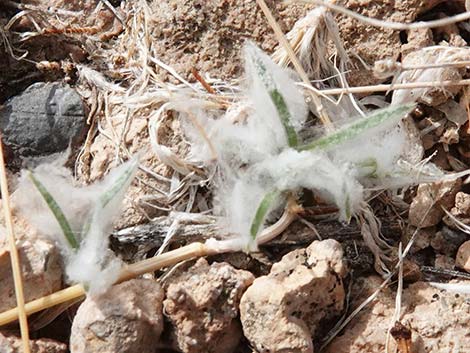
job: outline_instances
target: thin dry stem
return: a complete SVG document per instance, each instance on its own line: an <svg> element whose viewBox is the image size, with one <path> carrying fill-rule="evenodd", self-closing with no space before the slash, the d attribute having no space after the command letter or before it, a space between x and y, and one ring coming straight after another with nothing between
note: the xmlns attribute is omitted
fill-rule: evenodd
<svg viewBox="0 0 470 353"><path fill-rule="evenodd" d="M390 326L387 332L385 348L385 352L389 352L390 345L389 347L390 342L391 332L396 322L400 320L402 300L403 288L403 271L402 248L402 244L400 241L398 252L399 263L398 270L398 284L395 303L395 311L390 323Z"/></svg>
<svg viewBox="0 0 470 353"><path fill-rule="evenodd" d="M296 2L302 2L326 7L334 11L350 17L371 26L396 30L402 30L400 31L443 27L470 19L470 12L466 12L442 19L423 22L405 23L380 20L361 15L342 6L337 5L321 0L296 0Z"/></svg>
<svg viewBox="0 0 470 353"><path fill-rule="evenodd" d="M25 310L25 303L21 269L18 251L16 247L14 230L10 206L10 199L3 150L2 139L0 135L0 184L3 203L3 207L5 216L5 221L8 234L10 253L10 257L13 276L17 303L20 327L23 349L23 353L30 353L29 336L27 317Z"/></svg>
<svg viewBox="0 0 470 353"><path fill-rule="evenodd" d="M396 84L384 84L365 86L348 87L342 88L325 89L320 91L322 95L339 95L351 93L363 93L384 92L397 90L404 89L425 88L440 87L463 86L470 85L470 79L463 79L454 81L450 80L442 81L420 82L415 82ZM311 89L311 85L306 85L303 83L299 83L297 84L307 89Z"/></svg>

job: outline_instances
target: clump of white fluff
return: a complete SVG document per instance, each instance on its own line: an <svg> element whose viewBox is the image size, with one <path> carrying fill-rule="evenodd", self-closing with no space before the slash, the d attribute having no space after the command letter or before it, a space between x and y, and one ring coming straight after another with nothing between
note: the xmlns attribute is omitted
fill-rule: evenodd
<svg viewBox="0 0 470 353"><path fill-rule="evenodd" d="M66 217L76 238L80 244L77 250L72 249L66 240L60 226L43 198L28 176L29 171L23 171L17 189L13 195L13 200L15 208L28 219L30 223L38 229L39 233L52 239L57 243L65 259L67 279L71 282L84 283L93 292L100 292L106 289L115 282L118 277L121 266L121 262L108 247L109 243L108 239L115 218L120 212L120 206L126 190L133 178L137 169L139 159L135 158L115 169L102 181L89 186L79 187L73 185L73 179L69 170L53 163L41 164L33 170L34 175L53 197Z"/></svg>

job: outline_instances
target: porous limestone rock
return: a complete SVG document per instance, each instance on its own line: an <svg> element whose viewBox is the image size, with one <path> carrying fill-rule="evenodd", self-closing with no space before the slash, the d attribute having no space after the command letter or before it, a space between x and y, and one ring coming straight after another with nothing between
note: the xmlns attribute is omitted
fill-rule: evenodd
<svg viewBox="0 0 470 353"><path fill-rule="evenodd" d="M73 321L70 342L70 353L154 353L163 329L162 303L164 294L160 285L153 280L145 279L134 279L111 287L106 293L94 296L89 295L79 308Z"/></svg>
<svg viewBox="0 0 470 353"><path fill-rule="evenodd" d="M67 353L67 345L50 339L41 338L41 339L30 340L30 345L31 353ZM0 333L0 353L22 353L23 351L21 338L11 335L4 334Z"/></svg>
<svg viewBox="0 0 470 353"><path fill-rule="evenodd" d="M427 282L415 282L403 290L400 322L411 331L411 353L467 352L470 347L470 343L468 315L470 315L469 295L460 294L447 292L433 287ZM326 349L324 353L381 353L385 352L386 335L391 326L395 309L395 302L396 292L388 288L384 288L369 306L365 307L333 341ZM355 308L378 288L384 280L377 276L356 280L352 287L351 298L355 298L350 306ZM396 352L395 340L391 337L389 351Z"/></svg>
<svg viewBox="0 0 470 353"><path fill-rule="evenodd" d="M308 248L295 250L285 255L279 263L274 264L269 275L257 278L243 296L240 305L241 320L245 336L258 352L278 353L282 352L301 353L310 353L314 351L312 340L319 325L324 319L331 319L343 311L345 295L342 279L346 273L341 245L333 239L322 241L315 241Z"/></svg>
<svg viewBox="0 0 470 353"><path fill-rule="evenodd" d="M245 290L253 282L254 277L250 272L236 269L225 263L214 263L209 265L205 259L200 259L186 271L169 279L166 285L166 298L164 302L164 311L172 326L171 336L175 346L184 353L230 353L235 349L242 335L240 325L237 319L240 299Z"/></svg>
<svg viewBox="0 0 470 353"><path fill-rule="evenodd" d="M24 293L26 302L33 300L52 293L61 289L62 283L62 271L60 254L57 248L49 241L37 237L33 230L27 228L25 224L18 220L15 220L15 225L17 244L22 273ZM8 243L6 230L3 227L0 231L0 299L0 312L16 307L15 287L12 274L9 243Z"/></svg>

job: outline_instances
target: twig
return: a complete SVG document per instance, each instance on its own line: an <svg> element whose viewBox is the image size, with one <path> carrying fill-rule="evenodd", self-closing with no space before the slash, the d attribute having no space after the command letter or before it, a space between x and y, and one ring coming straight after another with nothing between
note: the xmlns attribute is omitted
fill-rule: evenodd
<svg viewBox="0 0 470 353"><path fill-rule="evenodd" d="M22 278L19 256L18 251L16 247L14 230L10 206L10 199L3 150L2 139L0 135L0 184L6 225L8 234L10 250L10 257L14 282L20 327L23 349L23 353L30 353L29 336L27 317L25 309L25 303Z"/></svg>
<svg viewBox="0 0 470 353"><path fill-rule="evenodd" d="M403 286L403 271L402 248L402 242L399 243L398 254L399 263L398 270L398 284L395 302L395 309L394 314L392 318L391 323L386 335L385 352L389 353L389 347L391 334L394 328L396 323L400 321L401 309L402 304Z"/></svg>
<svg viewBox="0 0 470 353"><path fill-rule="evenodd" d="M454 81L450 80L444 81L418 82L414 82L397 84L384 84L365 86L348 87L342 88L325 89L320 91L323 95L339 95L349 93L362 93L383 92L395 90L406 89L423 88L436 87L440 87L463 86L470 85L470 79L463 79ZM312 87L303 83L299 82L298 85L308 89Z"/></svg>
<svg viewBox="0 0 470 353"><path fill-rule="evenodd" d="M197 70L193 67L192 69L191 67L191 71L196 80L200 82L203 87L208 93L212 94L216 94L215 90L209 85L205 79L201 76Z"/></svg>
<svg viewBox="0 0 470 353"><path fill-rule="evenodd" d="M320 119L325 127L331 130L334 127L324 108L320 98L319 99L320 94L318 90L311 86L308 76L302 66L290 44L286 38L279 25L266 4L265 0L255 0L263 12L269 24L273 30L279 42L284 48L295 69L301 78L305 85L309 87L312 100L315 106Z"/></svg>
<svg viewBox="0 0 470 353"><path fill-rule="evenodd" d="M441 268L437 268L429 266L423 266L420 268L422 272L432 273L431 274L444 276L451 277L464 278L462 279L470 280L470 274L465 272L454 270L445 269Z"/></svg>
<svg viewBox="0 0 470 353"><path fill-rule="evenodd" d="M466 12L449 17L441 19L423 22L405 23L380 20L361 15L344 7L328 2L321 0L296 0L296 2L301 2L319 5L320 6L324 6L332 10L353 18L364 23L375 27L386 28L396 30L411 30L432 28L441 27L460 22L470 19L470 12Z"/></svg>

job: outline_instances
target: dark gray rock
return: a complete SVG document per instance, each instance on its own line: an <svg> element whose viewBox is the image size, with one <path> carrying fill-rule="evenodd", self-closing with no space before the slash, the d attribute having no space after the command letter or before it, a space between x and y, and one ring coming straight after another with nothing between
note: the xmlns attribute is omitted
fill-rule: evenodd
<svg viewBox="0 0 470 353"><path fill-rule="evenodd" d="M439 253L444 254L451 257L455 256L459 248L468 238L467 234L459 230L454 230L444 225L441 230L436 233L434 237L431 241L431 246Z"/></svg>
<svg viewBox="0 0 470 353"><path fill-rule="evenodd" d="M0 129L3 134L3 142L13 155L13 158L43 156L63 151L81 140L85 133L86 129L85 115L81 98L76 91L69 86L55 82L53 83L36 83L30 86L21 94L10 99L0 111Z"/></svg>

